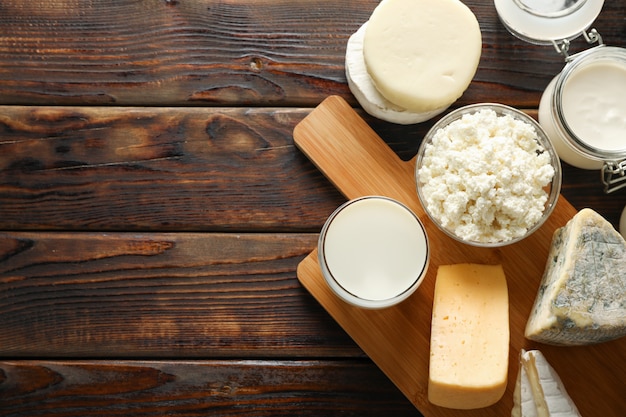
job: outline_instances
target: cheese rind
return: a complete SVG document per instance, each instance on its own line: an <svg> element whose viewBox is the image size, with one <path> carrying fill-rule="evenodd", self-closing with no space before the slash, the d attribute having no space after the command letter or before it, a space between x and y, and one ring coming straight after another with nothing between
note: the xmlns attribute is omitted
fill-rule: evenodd
<svg viewBox="0 0 626 417"><path fill-rule="evenodd" d="M580 417L577 407L567 392L559 376L551 366L541 352L537 350L527 351L522 350L520 357L520 367L514 394L514 405L511 413L511 417Z"/></svg>
<svg viewBox="0 0 626 417"><path fill-rule="evenodd" d="M459 0L383 0L374 10L369 20L365 35L363 53L367 70L376 88L386 99L400 107L413 112L424 112L448 106L461 96L472 80L479 62L482 48L482 39L479 24L473 12Z"/></svg>
<svg viewBox="0 0 626 417"><path fill-rule="evenodd" d="M472 409L490 406L500 400L505 391L507 380L509 341L509 318L508 295L506 279L501 265L456 264L440 266L437 273L432 318L428 390L428 398L431 403L444 407L458 409Z"/></svg>
<svg viewBox="0 0 626 417"><path fill-rule="evenodd" d="M566 225L555 232L545 271L524 333L528 339L552 345L586 345L600 343L626 336L626 242L607 220L591 209L582 209Z"/></svg>
<svg viewBox="0 0 626 417"><path fill-rule="evenodd" d="M345 70L349 88L359 103L367 113L382 120L399 124L413 124L425 121L439 114L445 110L447 106L427 112L419 113L411 112L387 100L376 88L372 80L367 71L363 55L363 44L367 23L366 22L353 34L349 38L346 49Z"/></svg>

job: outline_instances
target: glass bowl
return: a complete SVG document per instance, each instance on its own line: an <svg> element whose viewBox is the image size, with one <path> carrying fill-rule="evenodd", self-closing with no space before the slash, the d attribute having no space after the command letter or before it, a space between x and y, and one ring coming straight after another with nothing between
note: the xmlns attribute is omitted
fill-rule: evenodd
<svg viewBox="0 0 626 417"><path fill-rule="evenodd" d="M466 244L482 247L498 247L516 243L536 231L552 213L559 197L561 185L561 166L557 153L540 125L530 116L512 107L493 103L480 103L466 106L453 111L442 118L428 131L421 144L417 154L415 171L418 197L430 220L447 235Z"/></svg>

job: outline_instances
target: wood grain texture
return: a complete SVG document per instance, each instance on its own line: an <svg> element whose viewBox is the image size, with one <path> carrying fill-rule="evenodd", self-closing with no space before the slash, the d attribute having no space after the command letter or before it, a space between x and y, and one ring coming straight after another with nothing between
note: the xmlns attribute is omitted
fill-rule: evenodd
<svg viewBox="0 0 626 417"><path fill-rule="evenodd" d="M379 0L333 1L329 0L0 0L0 416L209 415L421 416L412 405L296 279L296 266L312 250L323 221L345 198L293 144L292 129L327 96L335 94L357 105L347 86L344 71L345 46L350 35L367 19ZM564 63L551 47L537 47L515 39L500 25L491 1L467 0L466 4L476 13L483 35L482 58L474 81L455 106L493 100L536 112L540 94ZM625 192L606 197L599 186L598 173L564 167L563 195L577 208L592 206L615 225L626 202ZM410 161L433 121L411 126L391 125L358 112L401 160ZM625 0L607 2L595 25L609 45L626 47ZM574 394L595 397L597 388L573 367L558 370L574 383ZM625 358L607 358L602 372L620 377ZM578 39L571 47L577 51L587 46ZM575 359L587 360L586 350L579 350ZM547 351L557 358L559 349Z"/></svg>
<svg viewBox="0 0 626 417"><path fill-rule="evenodd" d="M226 416L234 415L259 416L370 416L385 415L418 417L419 413L372 363L366 360L338 362L324 361L291 361L251 360L229 361L200 361L0 361L0 417L22 417L38 415L55 416L79 415L84 416Z"/></svg>
<svg viewBox="0 0 626 417"><path fill-rule="evenodd" d="M2 232L0 236L0 357L246 357L332 357L363 356L361 352L299 284L295 276L296 265L316 244L318 235L300 234L206 234L54 233Z"/></svg>
<svg viewBox="0 0 626 417"><path fill-rule="evenodd" d="M196 0L178 1L152 0L123 2L66 0L52 3L45 1L3 1L0 24L3 42L1 74L6 81L0 89L0 95L5 103L29 103L170 105L257 104L313 103L326 93L349 93L343 75L343 53L347 35L358 28L357 20L366 20L375 3L342 2L338 13L336 2L250 1L229 2ZM22 75L17 77L13 74L17 69Z"/></svg>
<svg viewBox="0 0 626 417"><path fill-rule="evenodd" d="M347 40L369 17L378 0L343 1L321 0L309 1L277 0L213 1L199 0L141 0L122 2L111 0L72 0L42 1L3 0L0 6L0 103L6 104L195 105L244 105L315 106L327 95L338 94L354 103L345 81L344 58ZM550 80L563 66L562 60L551 47L537 47L517 40L506 31L499 21L492 2L466 0L467 4L477 16L483 36L482 58L475 80L458 104L480 101L487 97L494 101L526 107L536 107L541 93ZM623 20L624 0L607 2L595 25L609 45L626 46L626 25ZM577 50L587 47L577 40L571 48Z"/></svg>
<svg viewBox="0 0 626 417"><path fill-rule="evenodd" d="M478 248L457 242L439 230L428 220L415 192L415 161L401 161L341 97L329 97L295 128L294 135L296 144L349 199L370 195L382 195L397 199L409 207L424 223L430 246L430 262L427 274L419 289L404 302L396 306L379 310L369 310L351 306L338 298L324 281L315 250L300 263L297 271L299 280L419 410L428 417L481 416L501 416L509 414L513 404L513 393L518 370L518 358L521 349L540 348L560 375L582 414L619 417L626 408L623 387L626 382L626 337L613 342L578 348L558 348L530 342L524 338L524 329L541 281L554 231L566 224L577 211L562 195L549 219L535 233L518 243L494 249ZM427 400L430 326L437 266L459 263L502 264L508 283L509 294L510 338L508 384L503 398L493 406L476 410L453 410L435 406Z"/></svg>
<svg viewBox="0 0 626 417"><path fill-rule="evenodd" d="M292 128L307 112L303 110L261 109L191 109L161 108L155 109L123 108L7 107L0 116L0 214L0 228L128 230L274 230L314 230L333 209L339 196L292 145Z"/></svg>
<svg viewBox="0 0 626 417"><path fill-rule="evenodd" d="M309 113L311 109L265 108L154 108L5 106L0 113L0 229L11 230L177 231L300 232L318 232L327 216L345 200L293 144L293 128ZM602 193L599 172L579 170L563 164L563 193L576 208L593 207L617 227L620 214L626 202L626 191L607 196ZM386 123L358 112L400 158L407 161L414 156L422 138L434 121L408 126Z"/></svg>

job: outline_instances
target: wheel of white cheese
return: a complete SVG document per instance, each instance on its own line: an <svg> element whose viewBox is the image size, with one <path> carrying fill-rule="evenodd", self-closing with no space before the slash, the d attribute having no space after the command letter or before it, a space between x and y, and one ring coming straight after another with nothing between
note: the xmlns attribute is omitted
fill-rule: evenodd
<svg viewBox="0 0 626 417"><path fill-rule="evenodd" d="M459 0L383 0L374 10L367 24L363 44L363 55L367 71L379 93L389 101L399 107L415 113L427 112L447 107L459 98L468 87L475 74L481 56L482 40L479 24L473 12Z"/></svg>
<svg viewBox="0 0 626 417"><path fill-rule="evenodd" d="M349 39L347 44L345 70L349 88L359 103L367 113L382 120L399 124L413 124L425 121L444 111L448 106L428 112L420 113L416 113L408 111L392 103L379 93L367 71L363 55L363 42L367 25L366 21Z"/></svg>

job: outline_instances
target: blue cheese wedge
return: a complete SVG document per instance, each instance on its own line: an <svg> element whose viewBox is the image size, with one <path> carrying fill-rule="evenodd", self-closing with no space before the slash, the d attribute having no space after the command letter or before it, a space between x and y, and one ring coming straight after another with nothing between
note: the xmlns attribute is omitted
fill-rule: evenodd
<svg viewBox="0 0 626 417"><path fill-rule="evenodd" d="M568 394L559 376L539 350L526 351L522 350L520 357L520 368L514 394L514 405L511 413L511 417L581 417L576 405Z"/></svg>
<svg viewBox="0 0 626 417"><path fill-rule="evenodd" d="M607 220L591 209L582 209L566 225L555 232L545 271L525 331L526 338L539 342L554 345L589 345L616 339L626 335L626 242Z"/></svg>

